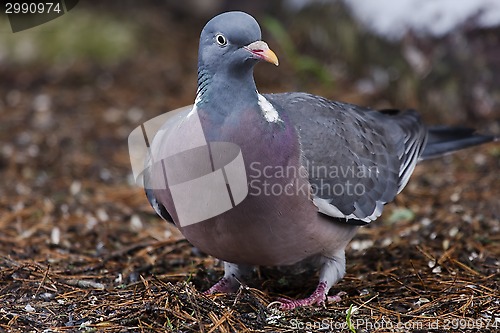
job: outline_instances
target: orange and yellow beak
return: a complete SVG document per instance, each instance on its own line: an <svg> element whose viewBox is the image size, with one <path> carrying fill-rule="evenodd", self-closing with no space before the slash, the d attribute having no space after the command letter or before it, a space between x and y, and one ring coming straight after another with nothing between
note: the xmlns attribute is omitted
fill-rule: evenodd
<svg viewBox="0 0 500 333"><path fill-rule="evenodd" d="M275 64L277 66L279 65L279 61L276 55L268 46L264 41L256 41L244 47L255 56L255 58L266 61L267 62Z"/></svg>

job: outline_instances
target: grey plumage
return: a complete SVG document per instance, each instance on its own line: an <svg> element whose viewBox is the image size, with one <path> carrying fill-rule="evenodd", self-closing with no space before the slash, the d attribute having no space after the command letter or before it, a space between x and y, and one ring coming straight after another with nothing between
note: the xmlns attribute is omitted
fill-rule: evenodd
<svg viewBox="0 0 500 333"><path fill-rule="evenodd" d="M478 134L474 129L462 127L433 126L428 129L428 141L420 158L424 160L442 156L453 152L462 149L485 143L496 140L495 136Z"/></svg>
<svg viewBox="0 0 500 333"><path fill-rule="evenodd" d="M356 232L357 226L369 223L379 217L385 204L391 201L406 185L418 161L469 146L493 140L491 136L474 135L472 130L435 127L428 130L415 111L373 110L304 93L258 94L253 77L253 67L259 61L278 63L276 56L260 38L260 27L251 16L239 11L219 15L207 23L200 37L197 98L193 107L182 112L166 122L152 141L150 158L144 175L147 198L157 213L165 219L171 219L189 241L203 251L225 261L226 275L207 292L233 291L252 265L292 265L310 261L320 265L320 281L315 292L307 299L283 301L282 308L289 309L299 306L323 303L331 286L345 275L345 248ZM207 211L206 218L183 221L183 216L198 217ZM242 170L245 175L243 189L237 186ZM280 194L264 192L270 188L281 189ZM228 159L226 155L235 147L238 153ZM240 166L235 169L225 163L231 161ZM227 149L217 150L221 143L227 143ZM207 183L208 178L222 181Z"/></svg>
<svg viewBox="0 0 500 333"><path fill-rule="evenodd" d="M348 218L347 222L355 224L367 223L380 216L384 204L391 201L406 185L426 142L426 130L416 112L410 110L405 112L396 111L380 112L350 104L332 101L313 95L303 93L267 94L267 98L281 110L288 113L298 132L305 161L303 163L309 168L310 180L318 197L327 200ZM352 187L350 192L339 196L336 189L347 189L348 184ZM354 192L354 185L358 190Z"/></svg>

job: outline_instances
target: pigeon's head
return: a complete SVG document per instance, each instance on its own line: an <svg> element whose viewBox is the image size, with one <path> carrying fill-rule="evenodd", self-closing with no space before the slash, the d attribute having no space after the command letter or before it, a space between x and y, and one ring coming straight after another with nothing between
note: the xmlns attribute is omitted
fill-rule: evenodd
<svg viewBox="0 0 500 333"><path fill-rule="evenodd" d="M268 45L261 40L261 30L256 20L251 16L243 12L227 12L219 15L210 20L205 26L201 32L199 49L199 67L209 71L213 74L227 69L238 72L250 69L259 61L265 61L278 65L278 59L273 51L269 49Z"/></svg>

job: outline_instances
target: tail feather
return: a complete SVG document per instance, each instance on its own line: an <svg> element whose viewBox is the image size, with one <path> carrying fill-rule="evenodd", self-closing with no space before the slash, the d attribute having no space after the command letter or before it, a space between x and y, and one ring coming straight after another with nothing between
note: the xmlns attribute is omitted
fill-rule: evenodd
<svg viewBox="0 0 500 333"><path fill-rule="evenodd" d="M488 142L497 140L499 139L491 135L487 135L477 134L474 129L462 127L432 126L428 130L428 137L426 145L420 158L423 160L441 156L462 149Z"/></svg>

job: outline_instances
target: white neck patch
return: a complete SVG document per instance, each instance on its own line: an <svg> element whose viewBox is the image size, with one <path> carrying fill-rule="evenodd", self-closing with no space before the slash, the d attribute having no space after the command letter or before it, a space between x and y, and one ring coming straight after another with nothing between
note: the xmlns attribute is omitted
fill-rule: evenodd
<svg viewBox="0 0 500 333"><path fill-rule="evenodd" d="M282 122L282 119L280 118L278 113L271 103L262 95L258 93L258 104L265 118L268 122L274 122L272 123Z"/></svg>
<svg viewBox="0 0 500 333"><path fill-rule="evenodd" d="M197 112L197 105L201 100L201 98L198 93L195 98L194 105L193 103L191 111L187 114L187 117L190 117Z"/></svg>

